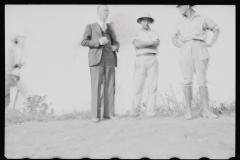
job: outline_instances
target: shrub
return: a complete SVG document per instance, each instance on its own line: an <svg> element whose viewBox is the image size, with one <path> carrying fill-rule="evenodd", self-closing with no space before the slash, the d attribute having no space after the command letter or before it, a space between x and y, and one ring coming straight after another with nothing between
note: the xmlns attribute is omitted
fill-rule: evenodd
<svg viewBox="0 0 240 160"><path fill-rule="evenodd" d="M24 102L24 104L26 108L22 109L25 110L23 111L29 114L38 115L45 115L47 114L51 104L47 104L49 103L45 102L46 96L32 95L27 98L27 103L25 104ZM52 115L54 112L53 108L51 111Z"/></svg>

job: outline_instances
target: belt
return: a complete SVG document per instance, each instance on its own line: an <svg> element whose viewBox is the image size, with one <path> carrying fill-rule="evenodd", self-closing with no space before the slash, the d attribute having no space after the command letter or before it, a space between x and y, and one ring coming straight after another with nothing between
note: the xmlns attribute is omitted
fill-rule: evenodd
<svg viewBox="0 0 240 160"><path fill-rule="evenodd" d="M156 53L147 53L138 55L136 56L145 56L156 55Z"/></svg>
<svg viewBox="0 0 240 160"><path fill-rule="evenodd" d="M204 40L196 39L191 39L195 41L206 42Z"/></svg>
<svg viewBox="0 0 240 160"><path fill-rule="evenodd" d="M191 39L189 40L185 40L184 43L188 42L189 41L195 41L206 42L204 40L196 39Z"/></svg>

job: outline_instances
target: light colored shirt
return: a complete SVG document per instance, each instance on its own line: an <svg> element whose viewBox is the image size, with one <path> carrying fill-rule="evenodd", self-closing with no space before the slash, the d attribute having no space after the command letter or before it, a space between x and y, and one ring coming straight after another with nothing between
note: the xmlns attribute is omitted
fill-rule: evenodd
<svg viewBox="0 0 240 160"><path fill-rule="evenodd" d="M153 41L157 39L159 39L159 35L157 31L153 30L150 28L147 30L146 30L142 28L136 33L136 34L134 39L132 40L136 40L144 42ZM139 48L135 48L136 52L136 55L140 55L148 53L156 53L157 56L159 54L158 49L158 47L151 46L153 47Z"/></svg>
<svg viewBox="0 0 240 160"><path fill-rule="evenodd" d="M99 20L97 21L100 26L104 32L105 31L106 31L107 27L107 23L105 21L105 23ZM103 28L103 23L105 27L105 30Z"/></svg>
<svg viewBox="0 0 240 160"><path fill-rule="evenodd" d="M15 46L13 49L13 53L14 65L19 65L20 67L23 63L23 49L19 46Z"/></svg>
<svg viewBox="0 0 240 160"><path fill-rule="evenodd" d="M220 27L211 19L207 16L200 15L196 12L195 12L191 20L184 16L183 17L177 25L173 35L171 36L179 36L180 41L185 41L193 39L196 39L205 41L207 37L207 30L210 30L214 32L216 30L220 29Z"/></svg>
<svg viewBox="0 0 240 160"><path fill-rule="evenodd" d="M14 65L22 66L24 64L25 56L24 58L23 48L21 48L21 46L14 44L15 45L8 46L8 47L5 53L5 72L6 74L10 74L19 75L19 68L14 68Z"/></svg>
<svg viewBox="0 0 240 160"><path fill-rule="evenodd" d="M7 48L6 46L5 55L5 73L7 74L11 74L11 72L14 67L14 59L13 55L14 57L13 53L13 49L8 46Z"/></svg>

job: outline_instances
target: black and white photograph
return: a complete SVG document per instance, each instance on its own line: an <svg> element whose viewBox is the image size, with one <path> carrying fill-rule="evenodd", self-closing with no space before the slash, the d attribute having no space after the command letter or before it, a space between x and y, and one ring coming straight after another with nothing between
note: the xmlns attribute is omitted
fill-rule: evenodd
<svg viewBox="0 0 240 160"><path fill-rule="evenodd" d="M198 159L202 158L217 159L227 159L235 157L236 136L236 112L235 108L236 86L236 5L200 4L63 4L5 4L4 10L5 54L5 108L4 143L4 156L8 159L36 158L43 159L55 158L70 159L88 158L93 159L139 159L143 158L156 159Z"/></svg>

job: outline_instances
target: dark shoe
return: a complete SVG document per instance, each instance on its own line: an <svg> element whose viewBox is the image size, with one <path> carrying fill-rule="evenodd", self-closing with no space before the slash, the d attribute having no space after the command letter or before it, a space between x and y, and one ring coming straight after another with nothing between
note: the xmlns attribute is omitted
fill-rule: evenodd
<svg viewBox="0 0 240 160"><path fill-rule="evenodd" d="M100 121L100 119L98 118L92 118L91 120L96 123Z"/></svg>

